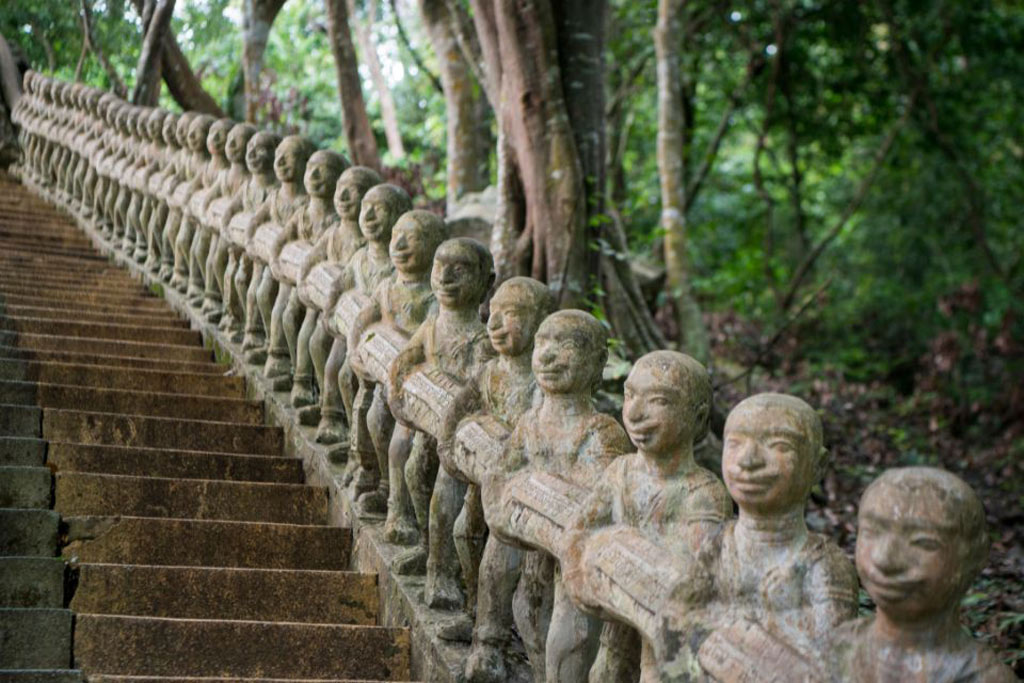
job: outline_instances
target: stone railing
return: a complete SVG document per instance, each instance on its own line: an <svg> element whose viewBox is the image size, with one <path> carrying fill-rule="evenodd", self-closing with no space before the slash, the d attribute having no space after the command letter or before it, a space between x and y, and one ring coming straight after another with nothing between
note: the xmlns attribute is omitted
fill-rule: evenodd
<svg viewBox="0 0 1024 683"><path fill-rule="evenodd" d="M458 666L470 681L507 681L510 651L525 652L536 681L691 680L1014 680L991 652L970 641L957 624L958 603L988 557L981 501L957 476L932 468L890 469L869 486L861 501L856 569L830 539L807 530L803 513L810 491L827 466L820 419L800 398L777 394L754 395L733 408L724 428L721 478L695 463L692 445L707 435L712 396L708 371L686 354L661 350L638 359L626 382L622 423L595 410L591 396L606 361L606 329L590 314L576 310L555 311L547 287L529 278L512 278L493 290L486 324L478 314L493 285L492 259L485 246L466 238L449 239L442 219L413 207L406 192L295 135L285 138L225 119L134 106L88 86L58 82L30 72L14 113L24 157L17 172L27 186L65 210L148 276L184 296L194 315L241 349L247 370L261 372L271 392L284 392L295 422L315 429L314 440L347 457L342 483L354 520L378 520L394 575L424 575L418 608L442 613L428 639L472 644ZM878 606L877 615L856 620L858 576Z"/></svg>

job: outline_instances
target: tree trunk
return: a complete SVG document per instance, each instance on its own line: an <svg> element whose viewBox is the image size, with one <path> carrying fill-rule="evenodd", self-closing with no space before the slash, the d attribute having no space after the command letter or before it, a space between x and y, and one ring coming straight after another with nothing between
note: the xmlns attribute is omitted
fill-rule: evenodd
<svg viewBox="0 0 1024 683"><path fill-rule="evenodd" d="M245 76L246 122L255 123L260 99L260 79L263 63L263 58L273 22L286 0L243 0L243 50L242 63Z"/></svg>
<svg viewBox="0 0 1024 683"><path fill-rule="evenodd" d="M343 116L343 124L350 153L353 163L377 169L381 168L377 144L367 115L358 72L358 64L350 32L346 0L325 0L329 38L334 56Z"/></svg>
<svg viewBox="0 0 1024 683"><path fill-rule="evenodd" d="M143 40L143 44L136 71L136 82L132 96L132 102L137 105L153 107L159 103L161 79L161 55L164 38L168 29L176 0L159 0L153 6L147 23Z"/></svg>
<svg viewBox="0 0 1024 683"><path fill-rule="evenodd" d="M107 74L114 92L119 97L123 99L127 96L126 87L98 44L93 34L91 15L91 5L89 0L81 0L81 4L84 39L88 41L90 49L95 55ZM140 7L140 16L142 15L141 6L142 0L137 0Z"/></svg>
<svg viewBox="0 0 1024 683"><path fill-rule="evenodd" d="M398 123L395 103L386 79L372 39L372 28L376 21L377 7L377 0L368 0L366 7L366 19L362 23L355 19L355 0L348 0L348 10L356 25L356 33L358 41L380 101L381 117L389 152L395 160L405 157L405 152Z"/></svg>
<svg viewBox="0 0 1024 683"><path fill-rule="evenodd" d="M204 113L220 118L225 116L222 110L205 90L193 71L187 59L182 52L170 27L164 33L161 54L161 71L163 79L172 97L183 110ZM141 18L144 13L143 0L132 0L132 4ZM83 0L84 7L87 0Z"/></svg>
<svg viewBox="0 0 1024 683"><path fill-rule="evenodd" d="M491 140L487 101L482 89L474 84L471 70L460 49L453 30L453 21L445 0L419 0L420 11L439 65L446 104L447 126L447 212L453 211L457 200L467 193L482 190L489 181L488 164Z"/></svg>
<svg viewBox="0 0 1024 683"><path fill-rule="evenodd" d="M658 109L657 158L659 171L662 203L660 224L665 236L665 257L669 292L679 328L681 348L705 364L710 358L710 345L699 307L692 295L689 283L689 262L687 250L687 222L686 115L683 102L681 56L683 29L682 25L685 0L659 0L657 22L654 33L657 65Z"/></svg>

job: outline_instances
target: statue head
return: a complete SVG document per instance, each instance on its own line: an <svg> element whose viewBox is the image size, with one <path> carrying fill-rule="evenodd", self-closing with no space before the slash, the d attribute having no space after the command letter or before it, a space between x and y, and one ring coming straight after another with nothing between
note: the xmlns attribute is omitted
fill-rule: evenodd
<svg viewBox="0 0 1024 683"><path fill-rule="evenodd" d="M380 176L373 169L363 166L354 166L345 170L338 179L334 196L334 206L340 218L352 221L358 221L362 199L369 189L382 182Z"/></svg>
<svg viewBox="0 0 1024 683"><path fill-rule="evenodd" d="M176 132L181 116L170 111L163 121L162 126L162 137L166 146L173 148L177 148L178 144Z"/></svg>
<svg viewBox="0 0 1024 683"><path fill-rule="evenodd" d="M393 242L394 238L392 232L393 227L400 216L412 209L412 203L410 197L403 189L391 184L377 184L365 192L359 205L359 225L362 235L370 242L382 243L386 242Z"/></svg>
<svg viewBox="0 0 1024 683"><path fill-rule="evenodd" d="M249 140L246 146L245 159L248 170L254 175L270 173L273 169L275 151L281 143L281 138L277 134L267 131L257 131Z"/></svg>
<svg viewBox="0 0 1024 683"><path fill-rule="evenodd" d="M591 314L578 309L566 309L551 314L540 324L535 338L532 359L532 369L538 385L545 394L566 394L591 395L600 382L607 357L607 345L608 335L604 325Z"/></svg>
<svg viewBox="0 0 1024 683"><path fill-rule="evenodd" d="M315 149L311 142L300 136L292 135L284 138L279 145L275 153L274 169L279 181L283 183L295 183L301 181L304 175L309 157L314 153Z"/></svg>
<svg viewBox="0 0 1024 683"><path fill-rule="evenodd" d="M216 121L214 117L204 114L200 114L193 119L188 127L187 140L188 148L194 153L207 153L208 149L207 142L211 129Z"/></svg>
<svg viewBox="0 0 1024 683"><path fill-rule="evenodd" d="M164 123L168 116L168 112L165 109L153 108L146 119L146 129L148 137L151 141L161 143L164 141L163 134Z"/></svg>
<svg viewBox="0 0 1024 683"><path fill-rule="evenodd" d="M549 288L543 283L531 278L517 276L504 281L497 289L490 301L487 331L492 346L501 355L513 357L532 352L535 334L540 324L555 308L555 299Z"/></svg>
<svg viewBox="0 0 1024 683"><path fill-rule="evenodd" d="M710 376L704 366L695 359L683 353L667 350L658 350L645 355L636 361L625 382L622 416L624 425L633 444L648 457L669 456L679 451L680 446L696 443L707 436L712 403L712 389Z"/></svg>
<svg viewBox="0 0 1024 683"><path fill-rule="evenodd" d="M968 484L952 473L931 466L888 469L868 486L860 500L856 549L856 565L861 582L880 610L892 622L905 625L923 624L942 617L957 609L961 599L987 561L990 543L985 528L985 513L980 498Z"/></svg>
<svg viewBox="0 0 1024 683"><path fill-rule="evenodd" d="M221 118L213 122L209 129L206 139L206 148L210 155L215 157L224 158L227 139L229 132L234 125L234 121L228 118Z"/></svg>
<svg viewBox="0 0 1024 683"><path fill-rule="evenodd" d="M327 150L318 150L309 157L304 176L304 184L308 194L319 199L329 200L333 195L338 178L347 166L347 160L341 155L335 152Z"/></svg>
<svg viewBox="0 0 1024 683"><path fill-rule="evenodd" d="M437 249L434 256L431 277L431 286L437 300L442 308L454 309L475 308L482 303L494 280L493 259L487 248L476 240L466 237L458 237L443 242Z"/></svg>
<svg viewBox="0 0 1024 683"><path fill-rule="evenodd" d="M175 136L178 147L182 149L189 149L188 141L190 128L192 123L199 115L197 112L189 111L182 114L178 119Z"/></svg>
<svg viewBox="0 0 1024 683"><path fill-rule="evenodd" d="M424 275L430 271L436 250L447 236L447 228L441 218L431 212L420 210L412 210L402 214L392 227L389 249L390 258L398 271L403 274L411 276ZM366 203L377 188L382 186L375 186L364 198L364 213ZM363 225L363 213L359 223Z"/></svg>
<svg viewBox="0 0 1024 683"><path fill-rule="evenodd" d="M814 409L799 398L785 394L763 393L745 399L731 411L726 421L723 438L722 474L729 492L743 513L761 516L776 516L803 509L812 487L824 475L829 453L822 446L823 437L821 421Z"/></svg>
<svg viewBox="0 0 1024 683"><path fill-rule="evenodd" d="M228 135L225 147L225 152L228 160L234 164L243 164L246 160L247 146L251 138L256 134L257 130L254 126L244 123L239 123L232 126Z"/></svg>

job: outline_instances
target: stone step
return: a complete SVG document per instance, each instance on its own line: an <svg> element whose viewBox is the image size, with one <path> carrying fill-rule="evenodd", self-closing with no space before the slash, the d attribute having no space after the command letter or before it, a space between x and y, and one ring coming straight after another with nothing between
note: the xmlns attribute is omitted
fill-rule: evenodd
<svg viewBox="0 0 1024 683"><path fill-rule="evenodd" d="M42 437L48 440L74 443L165 448L175 448L227 453L276 455L282 452L283 436L280 427L258 426L224 422L214 422L51 409L43 409Z"/></svg>
<svg viewBox="0 0 1024 683"><path fill-rule="evenodd" d="M72 517L65 520L68 525L67 542L62 555L77 562L96 563L286 569L343 570L348 568L352 530L338 527L242 522L122 517Z"/></svg>
<svg viewBox="0 0 1024 683"><path fill-rule="evenodd" d="M132 314L116 314L97 312L90 312L68 308L50 308L38 306L5 306L0 303L0 315L7 315L17 317L28 317L40 319L75 321L95 323L106 322L121 325L130 325L140 327L178 327L187 329L189 325L188 321L170 318L166 316L155 316Z"/></svg>
<svg viewBox="0 0 1024 683"><path fill-rule="evenodd" d="M163 394L177 394L226 398L243 398L245 394L244 378L237 376L228 377L211 373L172 372L126 367L81 364L21 361L0 358L0 379L7 381L22 381L69 386L90 387L101 387L113 390L132 391L145 391Z"/></svg>
<svg viewBox="0 0 1024 683"><path fill-rule="evenodd" d="M196 619L216 619L305 623L376 625L378 609L376 575L342 571L328 571L149 566L106 564L79 564L78 585L70 608L77 613L85 613Z"/></svg>
<svg viewBox="0 0 1024 683"><path fill-rule="evenodd" d="M52 510L32 509L16 509L0 508L0 556L29 556L52 557L57 554L60 516Z"/></svg>
<svg viewBox="0 0 1024 683"><path fill-rule="evenodd" d="M57 473L55 491L55 510L65 517L78 516L124 515L146 517L268 522L294 524L325 524L327 520L327 492L325 488L296 484L145 477L75 472Z"/></svg>
<svg viewBox="0 0 1024 683"><path fill-rule="evenodd" d="M79 683L83 680L81 672L77 670L63 669L0 669L0 681L15 683Z"/></svg>
<svg viewBox="0 0 1024 683"><path fill-rule="evenodd" d="M140 676L118 675L89 675L89 683L250 683L376 683L368 679L300 678L237 677L203 676L199 677L191 676Z"/></svg>
<svg viewBox="0 0 1024 683"><path fill-rule="evenodd" d="M0 319L0 326L20 333L41 335L54 334L69 337L82 337L90 339L106 339L130 342L155 343L178 346L202 344L202 337L199 331L188 329L183 329L179 326L157 327L147 327L56 319L19 317L7 315Z"/></svg>
<svg viewBox="0 0 1024 683"><path fill-rule="evenodd" d="M33 406L10 404L0 404L0 436L38 438L42 436L42 410Z"/></svg>
<svg viewBox="0 0 1024 683"><path fill-rule="evenodd" d="M45 669L66 668L70 665L71 652L72 614L70 610L29 608L0 608L0 658L0 669Z"/></svg>
<svg viewBox="0 0 1024 683"><path fill-rule="evenodd" d="M46 458L47 445L44 440L38 438L5 436L0 438L0 466L43 466Z"/></svg>
<svg viewBox="0 0 1024 683"><path fill-rule="evenodd" d="M263 406L260 402L234 398L97 388L93 387L43 383L0 380L0 403L34 405L45 408L60 408L73 409L85 405L93 412L137 414L150 416L232 422L254 425L263 424Z"/></svg>
<svg viewBox="0 0 1024 683"><path fill-rule="evenodd" d="M140 290L138 294L130 296L92 293L84 290L73 290L65 288L41 287L34 287L29 282L18 286L12 285L6 286L0 291L0 295L6 299L13 297L30 297L41 299L72 301L86 305L113 306L136 306L141 305L145 302L155 301L166 307L166 303L147 294Z"/></svg>
<svg viewBox="0 0 1024 683"><path fill-rule="evenodd" d="M45 467L19 466L0 466L0 508L50 509L52 475L49 469Z"/></svg>
<svg viewBox="0 0 1024 683"><path fill-rule="evenodd" d="M213 359L203 362L190 362L144 358L127 356L78 353L70 351L57 351L35 350L0 345L0 360L15 360L58 363L77 365L104 366L111 368L137 368L163 372L184 373L193 373L221 375L228 370L227 366L216 363Z"/></svg>
<svg viewBox="0 0 1024 683"><path fill-rule="evenodd" d="M85 246L77 248L73 247L65 247L57 245L39 245L30 240L13 240L6 245L11 251L11 258L21 257L38 259L45 256L52 257L73 258L77 261L90 261L100 262L104 260L96 255L94 251Z"/></svg>
<svg viewBox="0 0 1024 683"><path fill-rule="evenodd" d="M61 351L71 349L81 353L131 356L166 360L201 361L209 361L213 359L212 351L198 346L188 346L126 341L115 339L100 339L61 335L21 333L0 330L0 345L10 345L33 350L54 350Z"/></svg>
<svg viewBox="0 0 1024 683"><path fill-rule="evenodd" d="M179 450L175 449L132 448L103 445L92 445L61 443L50 443L46 450L46 463L57 472L83 472L192 479L214 479L236 481L256 481L301 484L304 479L302 459L260 455L256 456Z"/></svg>
<svg viewBox="0 0 1024 683"><path fill-rule="evenodd" d="M65 565L61 558L49 557L16 557L0 557L0 605L8 607L31 608L63 608L64 580Z"/></svg>
<svg viewBox="0 0 1024 683"><path fill-rule="evenodd" d="M15 305L38 306L104 313L120 313L137 312L149 315L163 315L170 317L177 318L177 314L172 311L162 299L149 297L137 298L122 302L110 304L95 304L69 301L64 298L48 297L37 295L0 294L0 299L8 305Z"/></svg>
<svg viewBox="0 0 1024 683"><path fill-rule="evenodd" d="M61 269L60 274L41 272L30 263L23 268L0 263L5 270L0 276L0 289L9 285L20 286L26 282L41 287L65 289L72 291L84 290L112 295L142 295L146 291L140 283L125 276L113 277L98 270L84 270L80 272L69 269Z"/></svg>
<svg viewBox="0 0 1024 683"><path fill-rule="evenodd" d="M407 680L410 676L409 633L403 629L363 626L277 623L250 621L221 621L79 614L76 621L75 665L91 673L172 676L208 676L320 678L354 678L388 680Z"/></svg>

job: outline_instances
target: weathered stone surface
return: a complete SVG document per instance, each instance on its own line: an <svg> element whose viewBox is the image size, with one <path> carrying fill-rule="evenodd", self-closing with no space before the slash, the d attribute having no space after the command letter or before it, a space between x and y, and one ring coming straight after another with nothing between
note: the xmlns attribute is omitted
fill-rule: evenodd
<svg viewBox="0 0 1024 683"><path fill-rule="evenodd" d="M244 379L237 377L226 378L212 373L192 373L137 369L133 367L117 367L80 364L18 361L0 358L0 380L30 381L49 384L85 387L103 387L109 390L134 390L152 393L239 398L244 398Z"/></svg>
<svg viewBox="0 0 1024 683"><path fill-rule="evenodd" d="M110 474L195 479L218 479L236 481L260 481L299 484L303 481L302 461L298 458L229 454L169 449L135 448L101 445L50 443L47 454L47 464L58 472L89 472Z"/></svg>
<svg viewBox="0 0 1024 683"><path fill-rule="evenodd" d="M79 582L71 607L75 612L159 617L372 625L376 624L378 601L376 575L356 572L262 569L164 567L106 564L81 564L79 568Z"/></svg>
<svg viewBox="0 0 1024 683"><path fill-rule="evenodd" d="M69 655L71 648L72 614L70 610L58 609L10 608L0 608L0 643L4 644L0 652L0 669L45 669L66 668L69 664Z"/></svg>
<svg viewBox="0 0 1024 683"><path fill-rule="evenodd" d="M70 350L36 350L0 345L0 368L4 367L4 361L10 360L33 361L41 363L56 363L78 365L103 366L110 368L136 368L162 372L222 375L225 371L224 366L216 363L211 359L199 362L191 362L142 358L128 356L81 353Z"/></svg>
<svg viewBox="0 0 1024 683"><path fill-rule="evenodd" d="M334 527L262 523L122 517L68 517L68 543L63 552L64 556L91 563L131 563L160 565L342 570L347 568L351 543L351 530Z"/></svg>
<svg viewBox="0 0 1024 683"><path fill-rule="evenodd" d="M76 624L75 664L95 673L178 676L226 676L354 677L385 680L409 679L409 639L406 630L362 626L294 624L242 621L215 621L106 616L79 614Z"/></svg>
<svg viewBox="0 0 1024 683"><path fill-rule="evenodd" d="M43 418L43 437L51 441L167 448L249 454L279 454L283 442L279 428L220 422L212 422L47 409Z"/></svg>
<svg viewBox="0 0 1024 683"><path fill-rule="evenodd" d="M80 310L69 308L48 307L42 306L4 305L0 301L0 313L14 317L31 318L38 318L52 320L75 320L83 322L98 323L105 322L118 325L127 325L143 327L174 327L187 328L187 322L182 320L165 316Z"/></svg>
<svg viewBox="0 0 1024 683"><path fill-rule="evenodd" d="M60 519L58 513L48 510L0 509L0 556L34 556L53 557L57 552L58 528Z"/></svg>
<svg viewBox="0 0 1024 683"><path fill-rule="evenodd" d="M46 455L46 443L43 439L22 437L0 437L0 466L42 466Z"/></svg>
<svg viewBox="0 0 1024 683"><path fill-rule="evenodd" d="M7 683L80 683L83 679L80 671L67 669L22 669L18 670L10 669L0 669L0 681Z"/></svg>
<svg viewBox="0 0 1024 683"><path fill-rule="evenodd" d="M296 524L321 524L327 521L327 499L326 490L305 485L146 477L70 472L62 472L56 476L56 510L65 516L127 515L145 517L168 517L180 519L208 519L242 521L259 521Z"/></svg>
<svg viewBox="0 0 1024 683"><path fill-rule="evenodd" d="M101 339L48 334L16 333L12 331L0 330L0 344L11 345L26 349L63 351L72 348L81 353L130 356L146 358L161 358L165 360L179 360L192 362L212 360L212 354L209 350L195 346L170 345L155 343L124 341L116 339Z"/></svg>
<svg viewBox="0 0 1024 683"><path fill-rule="evenodd" d="M81 302L69 301L65 298L57 297L46 297L34 294L23 295L7 293L2 293L0 298L6 305L13 306L41 307L64 310L80 310L93 313L138 314L148 316L158 316L173 320L179 317L167 309L166 305L161 299L151 298L120 299L116 302L108 304L93 304Z"/></svg>
<svg viewBox="0 0 1024 683"><path fill-rule="evenodd" d="M64 576L64 562L61 558L41 557L0 557L0 606L25 608L63 608Z"/></svg>
<svg viewBox="0 0 1024 683"><path fill-rule="evenodd" d="M125 325L72 321L57 319L18 317L9 315L0 319L0 325L7 329L16 330L19 334L38 335L58 334L65 337L78 338L115 340L131 343L153 343L178 346L201 344L201 337L198 332L176 326L168 327L141 327Z"/></svg>
<svg viewBox="0 0 1024 683"><path fill-rule="evenodd" d="M41 424L42 410L33 406L5 404L0 404L0 436L31 437L41 437Z"/></svg>
<svg viewBox="0 0 1024 683"><path fill-rule="evenodd" d="M31 508L46 509L50 508L51 492L51 472L47 467L17 466L0 466L0 508Z"/></svg>
<svg viewBox="0 0 1024 683"><path fill-rule="evenodd" d="M86 406L93 412L116 413L242 423L256 425L263 423L263 407L258 402L235 398L198 396L183 396L178 394L143 391L114 390L79 386L70 386L58 384L6 381L0 380L0 403L35 405L44 408L73 409Z"/></svg>

